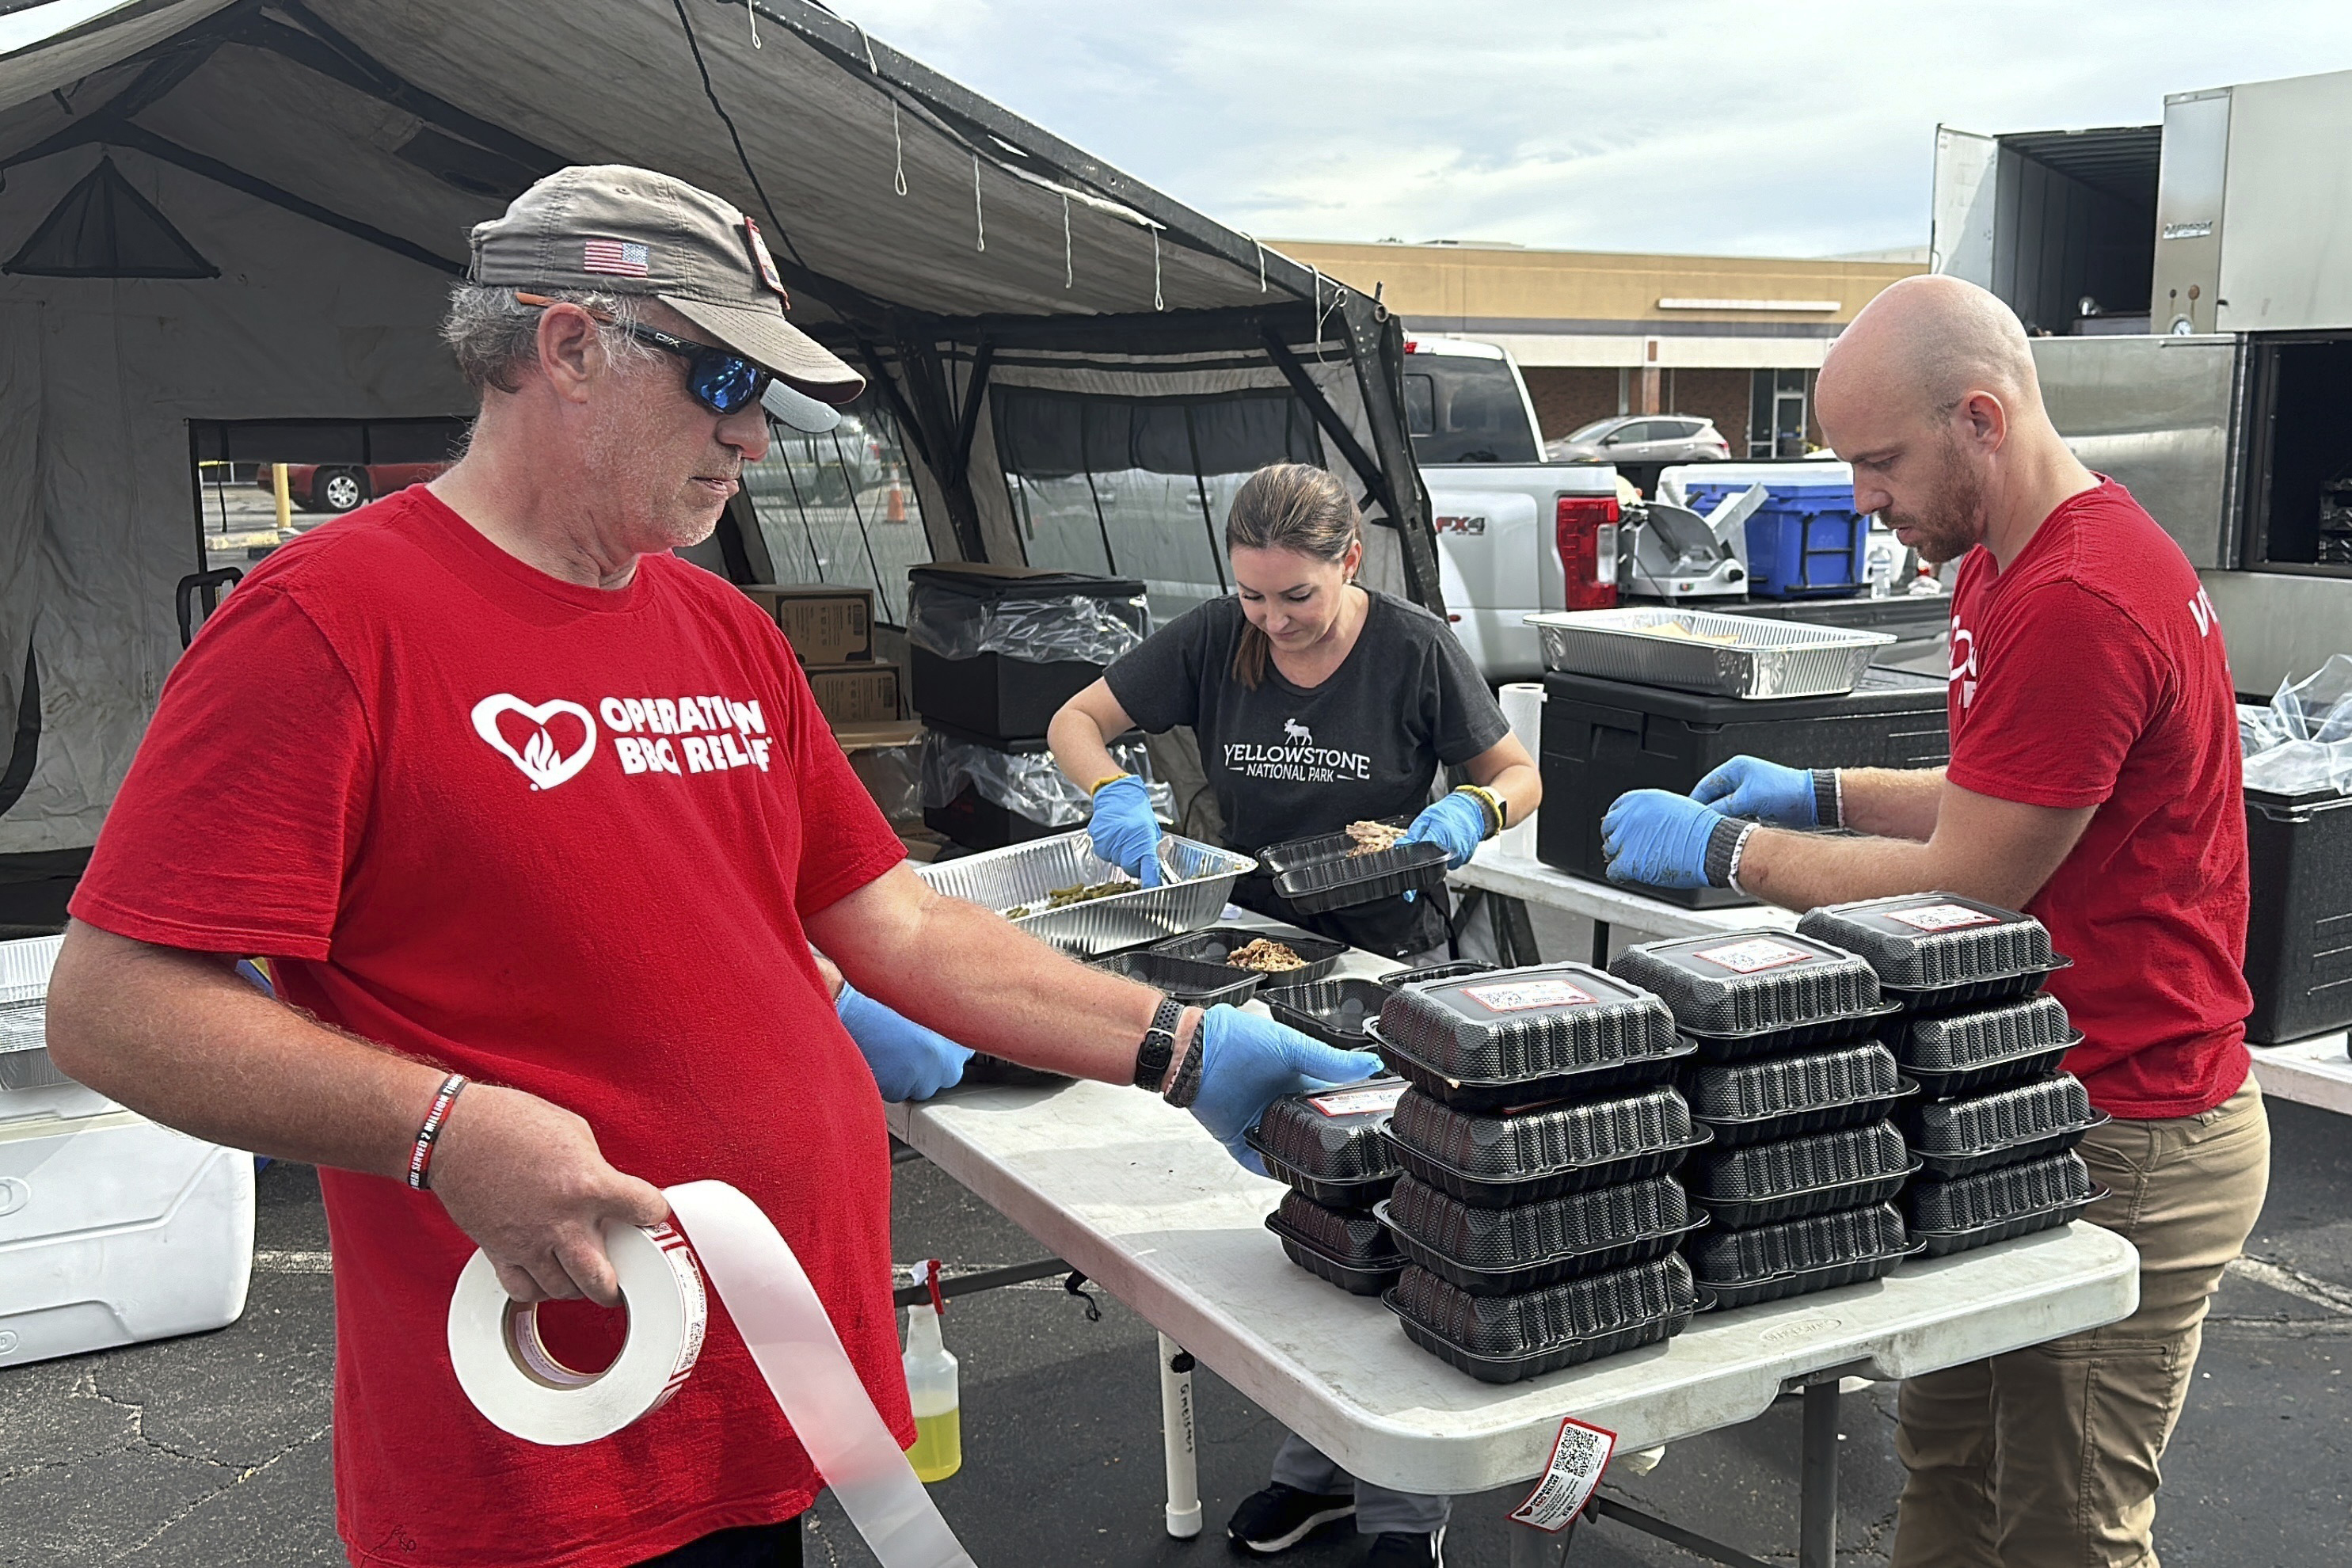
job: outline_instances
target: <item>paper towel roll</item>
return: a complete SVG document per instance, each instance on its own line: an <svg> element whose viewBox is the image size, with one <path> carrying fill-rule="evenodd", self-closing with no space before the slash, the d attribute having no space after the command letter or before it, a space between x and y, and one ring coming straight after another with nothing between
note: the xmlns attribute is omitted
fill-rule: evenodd
<svg viewBox="0 0 2352 1568"><path fill-rule="evenodd" d="M1531 757L1540 758L1541 727L1545 689L1538 682L1506 683L1499 690L1499 705L1514 736L1526 747ZM1530 858L1536 858L1536 823L1540 812L1531 812L1520 822L1514 824L1500 835L1496 842L1499 853Z"/></svg>

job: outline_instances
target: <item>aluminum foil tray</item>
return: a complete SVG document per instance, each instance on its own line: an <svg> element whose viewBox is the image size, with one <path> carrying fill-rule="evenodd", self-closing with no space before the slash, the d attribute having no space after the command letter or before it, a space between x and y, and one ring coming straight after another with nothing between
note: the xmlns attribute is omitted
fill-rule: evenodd
<svg viewBox="0 0 2352 1568"><path fill-rule="evenodd" d="M1022 930L1084 957L1200 930L1217 921L1237 879L1256 868L1253 858L1172 835L1162 837L1161 866L1175 880L1162 887L1117 894L1057 910L1042 910L1013 921ZM1044 902L1054 889L1102 883L1123 876L1118 868L1093 856L1087 833L1079 831L963 858L916 866L916 874L940 893L998 910Z"/></svg>
<svg viewBox="0 0 2352 1568"><path fill-rule="evenodd" d="M1386 1195L1399 1171L1384 1130L1405 1085L1397 1079L1375 1079L1312 1093L1284 1096L1272 1101L1244 1138L1275 1175L1318 1203L1335 1208L1362 1209Z"/></svg>
<svg viewBox="0 0 2352 1568"><path fill-rule="evenodd" d="M1801 1055L1700 1068L1686 1075L1684 1088L1696 1119L1710 1129L1719 1148L1787 1138L1885 1118L1899 1100L1917 1091L1899 1075L1894 1055L1875 1041Z"/></svg>
<svg viewBox="0 0 2352 1568"><path fill-rule="evenodd" d="M2084 1085L2070 1073L2059 1072L2019 1084L1958 1099L1926 1102L1911 1108L1904 1116L1910 1142L1932 1177L1948 1180L2073 1149L2088 1131L2110 1119L2091 1106Z"/></svg>
<svg viewBox="0 0 2352 1568"><path fill-rule="evenodd" d="M1497 1208L1664 1173L1709 1140L1706 1131L1696 1126L1681 1096L1671 1088L1661 1087L1613 1099L1547 1105L1504 1116L1479 1114L1446 1105L1416 1089L1403 1094L1391 1118L1388 1133L1402 1169L1425 1183L1470 1204Z"/></svg>
<svg viewBox="0 0 2352 1568"><path fill-rule="evenodd" d="M1698 1303L1688 1266L1678 1254L1517 1296L1474 1297L1423 1269L1409 1266L1383 1299L1412 1342L1483 1382L1510 1383L1664 1341L1685 1329Z"/></svg>
<svg viewBox="0 0 2352 1568"><path fill-rule="evenodd" d="M1675 1249L1683 1239L1707 1221L1693 1213L1683 1188L1671 1177L1659 1176L1498 1210L1468 1205L1408 1175L1374 1212L1394 1234L1397 1246L1412 1262L1473 1295L1513 1294L1649 1260Z"/></svg>
<svg viewBox="0 0 2352 1568"><path fill-rule="evenodd" d="M1363 1049L1369 1045L1364 1025L1377 1018L1391 990L1385 983L1353 977L1296 984L1262 985L1258 996L1276 1020L1341 1049Z"/></svg>
<svg viewBox="0 0 2352 1568"><path fill-rule="evenodd" d="M1688 1250L1695 1283L1715 1308L1726 1310L1877 1279L1925 1247L1909 1237L1901 1214L1889 1204L1880 1203L1749 1229L1706 1233Z"/></svg>
<svg viewBox="0 0 2352 1568"><path fill-rule="evenodd" d="M1653 686L1747 699L1833 695L1851 692L1880 648L1897 640L1888 633L1843 630L1772 619L1663 607L1622 607L1582 612L1547 612L1527 616L1527 623L1538 627L1546 668Z"/></svg>
<svg viewBox="0 0 2352 1568"><path fill-rule="evenodd" d="M1745 1145L1695 1163L1684 1178L1693 1198L1707 1210L1717 1226L1751 1226L1890 1200L1920 1167L1896 1127L1884 1121L1780 1142Z"/></svg>
<svg viewBox="0 0 2352 1568"><path fill-rule="evenodd" d="M2058 1069L2065 1052L2083 1038L2071 1026L2064 1006L2056 997L2042 993L1961 1013L1910 1019L1891 1037L1899 1063L1927 1097L1938 1099L1962 1095Z"/></svg>
<svg viewBox="0 0 2352 1568"><path fill-rule="evenodd" d="M2048 974L2072 963L2053 952L2048 931L2033 917L1954 894L1929 892L1827 906L1809 911L1799 922L1799 931L1860 955L1876 971L1883 991L1914 1013L1934 1013L1973 1003L2003 999L2037 990Z"/></svg>
<svg viewBox="0 0 2352 1568"><path fill-rule="evenodd" d="M1659 995L1684 1031L1704 1036L1746 1036L1793 1030L1808 1025L1874 1016L1883 1008L1878 976L1863 958L1827 943L1775 931L1761 930L1635 944L1612 961L1608 972Z"/></svg>
<svg viewBox="0 0 2352 1568"><path fill-rule="evenodd" d="M63 939L59 935L0 942L0 1007L26 1003L39 1004L45 1000L48 981Z"/></svg>
<svg viewBox="0 0 2352 1568"><path fill-rule="evenodd" d="M1349 951L1347 942L1300 933L1281 934L1251 926L1222 924L1153 943L1151 951L1197 962L1227 964L1232 952L1257 939L1270 939L1288 946L1306 964L1300 969L1259 971L1234 966L1238 973L1258 974L1263 987L1297 985L1323 979Z"/></svg>
<svg viewBox="0 0 2352 1568"><path fill-rule="evenodd" d="M1264 1224L1282 1241L1286 1253L1294 1262L1354 1295L1378 1295L1395 1283L1404 1260L1386 1228L1368 1211L1327 1209L1298 1191L1292 1191Z"/></svg>

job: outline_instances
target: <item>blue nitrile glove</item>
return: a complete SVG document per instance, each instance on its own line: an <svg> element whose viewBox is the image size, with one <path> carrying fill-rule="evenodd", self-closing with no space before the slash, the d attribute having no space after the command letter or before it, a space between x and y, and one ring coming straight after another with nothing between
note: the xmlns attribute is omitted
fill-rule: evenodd
<svg viewBox="0 0 2352 1568"><path fill-rule="evenodd" d="M1245 1143L1243 1135L1258 1122L1269 1102L1279 1097L1360 1080L1382 1070L1380 1059L1370 1053L1345 1051L1325 1045L1272 1019L1222 1004L1208 1010L1200 1026L1197 1047L1203 1054L1200 1091L1191 1111L1244 1167L1259 1175L1267 1174L1261 1160Z"/></svg>
<svg viewBox="0 0 2352 1568"><path fill-rule="evenodd" d="M958 1083L973 1053L941 1035L906 1017L860 992L845 981L836 1000L836 1012L866 1060L885 1102L924 1100Z"/></svg>
<svg viewBox="0 0 2352 1568"><path fill-rule="evenodd" d="M1692 790L1690 798L1723 815L1786 828L1808 830L1824 826L1813 771L1780 766L1748 755L1736 756L1710 773Z"/></svg>
<svg viewBox="0 0 2352 1568"><path fill-rule="evenodd" d="M1601 821L1607 879L1622 884L1681 889L1729 886L1734 847L1753 825L1737 822L1689 798L1661 790L1644 789L1620 795Z"/></svg>
<svg viewBox="0 0 2352 1568"><path fill-rule="evenodd" d="M1162 879L1157 853L1161 833L1143 782L1131 775L1123 775L1102 784L1094 794L1089 833L1095 854L1102 859L1118 865L1150 889L1160 886Z"/></svg>
<svg viewBox="0 0 2352 1568"><path fill-rule="evenodd" d="M1456 791L1426 807L1417 816L1401 842L1433 842L1446 848L1448 868L1457 869L1466 865L1486 836L1488 821L1487 814L1475 796Z"/></svg>

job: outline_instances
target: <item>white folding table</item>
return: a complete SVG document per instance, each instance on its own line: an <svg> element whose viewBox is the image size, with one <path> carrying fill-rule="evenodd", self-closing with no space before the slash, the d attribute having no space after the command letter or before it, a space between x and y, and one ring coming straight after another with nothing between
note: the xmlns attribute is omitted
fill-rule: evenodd
<svg viewBox="0 0 2352 1568"><path fill-rule="evenodd" d="M1527 857L1505 853L1495 840L1482 845L1466 866L1449 873L1450 883L1556 910L1593 921L1592 963L1605 968L1612 927L1621 926L1646 936L1675 937L1756 929L1793 930L1799 916L1769 904L1706 909L1687 908L1618 885L1574 875Z"/></svg>
<svg viewBox="0 0 2352 1568"><path fill-rule="evenodd" d="M2253 1073L2265 1096L2298 1102L2352 1116L2352 1033L2340 1030L2278 1046L2249 1046Z"/></svg>
<svg viewBox="0 0 2352 1568"><path fill-rule="evenodd" d="M1423 1492L1465 1494L1530 1479L1543 1471L1562 1418L1571 1415L1618 1433L1622 1453L1752 1420L1790 1386L1805 1390L1801 1564L1830 1568L1834 1556L1837 1378L1846 1374L1898 1379L2040 1342L2126 1317L2137 1301L2137 1255L2120 1236L2083 1224L1935 1262L1913 1262L1882 1281L1698 1319L1674 1341L1516 1384L1483 1384L1410 1343L1379 1300L1349 1296L1290 1264L1263 1222L1285 1189L1244 1172L1185 1114L1130 1088L1081 1081L1052 1088L973 1087L889 1111L891 1131L1161 1331L1163 1384L1180 1408L1169 1428L1171 1531L1192 1497L1188 1397L1171 1380L1171 1358L1187 1352L1352 1473L1382 1485ZM1544 1562L1554 1539L1514 1526L1512 1562ZM1381 961L1349 954L1356 972L1377 972Z"/></svg>

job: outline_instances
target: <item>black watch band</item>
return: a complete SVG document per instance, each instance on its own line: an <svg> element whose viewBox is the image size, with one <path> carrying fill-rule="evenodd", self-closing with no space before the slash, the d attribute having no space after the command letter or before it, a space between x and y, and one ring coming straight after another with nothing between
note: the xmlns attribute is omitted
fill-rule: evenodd
<svg viewBox="0 0 2352 1568"><path fill-rule="evenodd" d="M1162 996L1139 1047L1132 1082L1136 1087L1159 1093L1173 1055L1176 1043L1175 1032L1181 1016L1181 1007L1173 998Z"/></svg>

